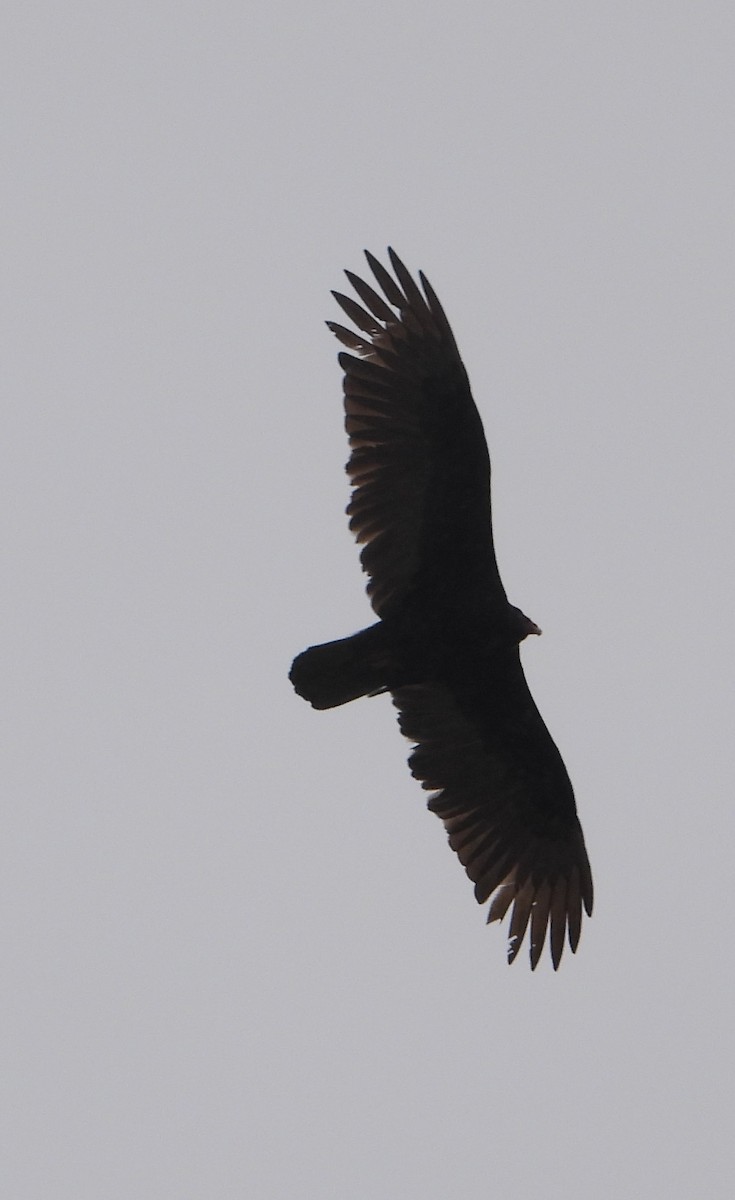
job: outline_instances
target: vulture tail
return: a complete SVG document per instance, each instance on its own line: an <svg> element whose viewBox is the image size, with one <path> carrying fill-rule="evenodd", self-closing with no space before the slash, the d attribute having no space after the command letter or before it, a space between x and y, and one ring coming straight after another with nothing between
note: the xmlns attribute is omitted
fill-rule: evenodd
<svg viewBox="0 0 735 1200"><path fill-rule="evenodd" d="M341 705L360 697L386 690L388 684L389 658L384 628L380 622L349 637L311 647L296 657L290 670L289 677L298 695L309 701L315 709L323 710Z"/></svg>

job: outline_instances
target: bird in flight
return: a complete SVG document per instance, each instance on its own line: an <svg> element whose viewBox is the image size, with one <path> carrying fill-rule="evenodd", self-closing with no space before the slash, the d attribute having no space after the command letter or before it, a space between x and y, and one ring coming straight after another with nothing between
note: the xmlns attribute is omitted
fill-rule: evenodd
<svg viewBox="0 0 735 1200"><path fill-rule="evenodd" d="M440 818L481 904L490 900L487 922L502 920L512 905L508 934L508 962L515 959L528 929L531 967L537 966L548 933L553 968L558 968L566 939L574 953L579 942L583 908L590 916L593 903L592 877L572 788L564 763L531 696L520 661L519 642L542 631L518 608L509 603L497 567L492 538L489 455L482 425L448 320L434 291L421 271L420 288L397 255L388 251L393 274L366 250L366 258L380 292L349 270L345 273L361 302L335 291L333 295L357 331L329 320L328 326L348 351L338 355L344 374L345 423L351 451L347 469L354 490L347 511L369 581L366 589L378 621L354 635L307 649L294 660L289 676L297 693L318 709L326 709L366 696L389 692L399 713L399 729L415 744L408 763L413 774L431 794L427 807Z"/></svg>

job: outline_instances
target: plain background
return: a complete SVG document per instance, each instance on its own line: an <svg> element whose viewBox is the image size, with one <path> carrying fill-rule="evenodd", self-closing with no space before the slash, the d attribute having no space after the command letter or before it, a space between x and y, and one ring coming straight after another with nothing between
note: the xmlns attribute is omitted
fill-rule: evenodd
<svg viewBox="0 0 735 1200"><path fill-rule="evenodd" d="M3 393L3 747L0 1191L13 1200L151 1200L509 1196L559 1198L731 1196L733 1187L733 522L735 21L730 3L518 2L40 3L4 6ZM304 645L351 632L372 619L343 510L348 498L337 347L324 326L344 265L362 271L362 246L382 254L388 242L431 279L449 314L474 386L493 457L496 540L507 591L545 630L523 653L530 684L573 777L596 880L596 913L560 970L505 964L505 931L486 927L469 885L405 765L407 753L387 697L318 715L291 693L286 670Z"/></svg>

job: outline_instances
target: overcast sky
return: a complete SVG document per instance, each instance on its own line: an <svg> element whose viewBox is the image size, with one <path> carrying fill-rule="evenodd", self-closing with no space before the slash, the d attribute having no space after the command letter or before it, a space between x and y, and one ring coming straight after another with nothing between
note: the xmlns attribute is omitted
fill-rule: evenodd
<svg viewBox="0 0 735 1200"><path fill-rule="evenodd" d="M4 9L3 422L3 813L0 846L1 1193L13 1200L426 1200L499 1195L560 1200L733 1194L733 781L735 630L733 583L735 21L730 3L449 2L26 3ZM363 245L382 255L389 242L437 288L456 333L491 446L497 555L508 593L545 631L522 651L530 685L573 778L594 875L597 906L575 957L529 972L526 950L507 968L504 929L486 926L470 885L404 762L409 751L385 697L318 714L291 693L289 660L308 644L353 632L372 620L344 510L348 498L337 347L324 325L345 266L361 271Z"/></svg>

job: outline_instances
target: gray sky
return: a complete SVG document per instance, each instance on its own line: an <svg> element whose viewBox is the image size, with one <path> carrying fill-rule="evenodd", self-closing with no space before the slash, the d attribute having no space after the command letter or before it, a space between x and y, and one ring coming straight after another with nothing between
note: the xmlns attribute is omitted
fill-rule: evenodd
<svg viewBox="0 0 735 1200"><path fill-rule="evenodd" d="M507 1194L556 1200L733 1194L733 972L728 909L733 857L733 240L734 24L730 3L461 3L127 3L11 4L4 14L5 168L3 239L4 811L0 841L2 1096L0 1193L17 1200L421 1199ZM362 270L361 249L388 245L429 275L452 320L485 424L493 460L496 543L507 592L545 631L523 650L528 679L574 780L596 884L596 913L559 971L504 965L504 932L486 927L470 886L405 764L407 750L386 697L318 715L290 692L289 659L307 644L354 631L372 619L343 510L348 497L336 346L324 326L343 265Z"/></svg>

